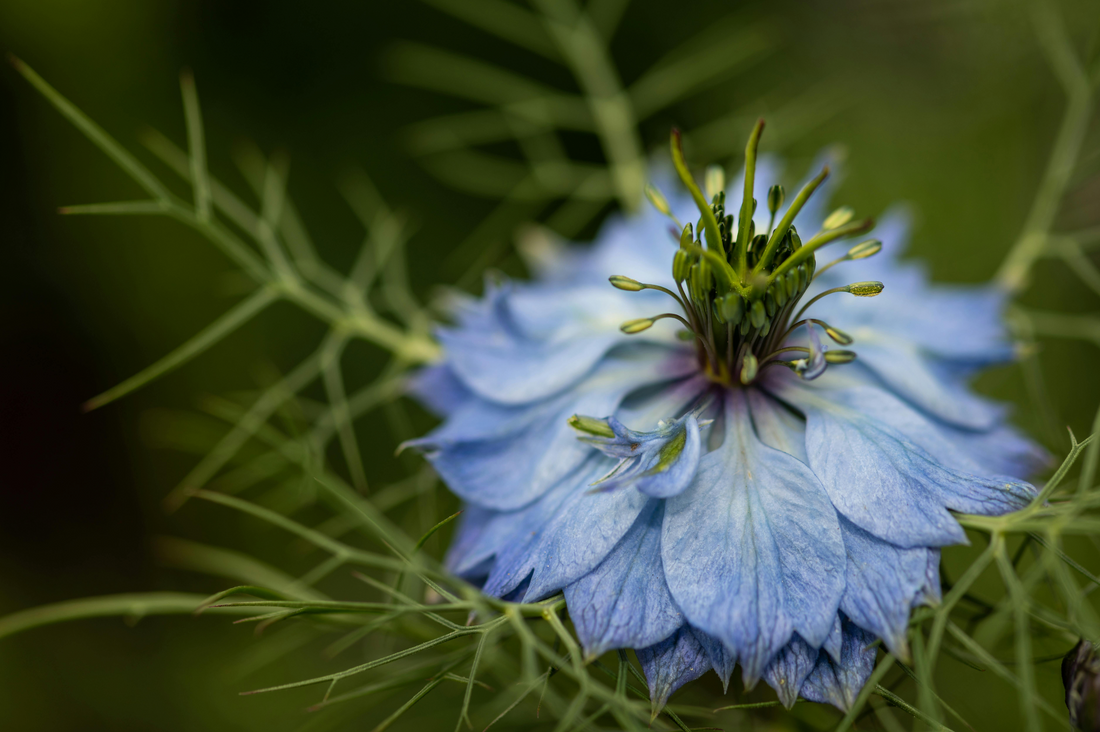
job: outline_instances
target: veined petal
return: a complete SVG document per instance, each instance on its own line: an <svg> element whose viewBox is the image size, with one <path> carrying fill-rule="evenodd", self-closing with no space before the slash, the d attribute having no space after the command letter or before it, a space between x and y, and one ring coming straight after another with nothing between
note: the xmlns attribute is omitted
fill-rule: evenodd
<svg viewBox="0 0 1100 732"><path fill-rule="evenodd" d="M500 596L510 591L530 574L530 586L524 597L525 602L541 599L575 582L592 571L602 562L635 522L642 509L651 499L635 491L592 493L587 484L606 469L608 459L594 454L582 470L564 480L539 502L540 511L528 514L521 531L514 531L499 549L496 562L484 588L487 594Z"/></svg>
<svg viewBox="0 0 1100 732"><path fill-rule="evenodd" d="M923 599L930 561L935 560L938 567L938 551L922 548L902 549L873 536L849 521L842 515L840 520L847 555L846 588L840 604L841 610L855 623L881 637L889 650L904 660L909 656L907 637L910 608Z"/></svg>
<svg viewBox="0 0 1100 732"><path fill-rule="evenodd" d="M578 440L566 420L575 413L611 414L628 393L647 385L675 379L691 372L693 365L682 353L661 347L639 345L605 360L591 376L569 393L525 409L493 406L479 400L459 410L451 421L433 434L408 444L421 448L451 489L463 499L486 507L504 511L517 509L533 501L582 463L593 450Z"/></svg>
<svg viewBox="0 0 1100 732"><path fill-rule="evenodd" d="M724 692L728 691L729 682L737 662L736 654L728 650L721 640L692 626L691 630L696 640L705 652L708 662L722 681Z"/></svg>
<svg viewBox="0 0 1100 732"><path fill-rule="evenodd" d="M863 387L826 392L813 390L790 380L778 395L800 409L807 417L806 445L810 464L837 509L858 526L901 547L938 546L965 542L965 533L946 509L998 515L1026 505L1035 492L1030 485L1002 477L985 477L948 467L912 439L912 431L902 432L881 419L883 414L904 414L895 408L901 403L882 390ZM856 409L849 404L874 398L874 408ZM903 415L908 421L920 417L911 411ZM937 437L930 430L922 433L930 441Z"/></svg>
<svg viewBox="0 0 1100 732"><path fill-rule="evenodd" d="M669 638L652 646L635 651L648 681L653 707L655 712L664 707L670 695L683 685L702 676L710 667L703 649L689 629L685 625Z"/></svg>
<svg viewBox="0 0 1100 732"><path fill-rule="evenodd" d="M473 394L455 375L450 367L446 362L425 367L413 374L407 385L407 391L438 417L449 417L474 398Z"/></svg>
<svg viewBox="0 0 1100 732"><path fill-rule="evenodd" d="M765 670L763 678L777 693L780 701L786 709L791 709L796 701L803 683L816 666L819 654L819 649L808 644L795 633L790 641L775 657Z"/></svg>
<svg viewBox="0 0 1100 732"><path fill-rule="evenodd" d="M846 620L844 624L841 660L837 662L824 653L819 654L817 665L803 684L800 693L807 700L832 704L845 712L850 709L873 670L876 654L874 636Z"/></svg>
<svg viewBox="0 0 1100 732"><path fill-rule="evenodd" d="M735 390L726 396L724 445L703 457L696 478L686 492L667 501L661 554L670 591L691 624L721 640L739 658L746 684L751 686L795 630L812 644L821 645L830 631L843 589L844 554L838 521L823 489L808 467L791 456L762 444L753 432L744 393Z"/></svg>
<svg viewBox="0 0 1100 732"><path fill-rule="evenodd" d="M565 596L577 634L587 654L594 657L614 648L642 648L651 646L667 638L683 624L683 616L672 600L661 569L660 540L664 509L663 502L652 499L638 516L633 526L597 568L565 588Z"/></svg>

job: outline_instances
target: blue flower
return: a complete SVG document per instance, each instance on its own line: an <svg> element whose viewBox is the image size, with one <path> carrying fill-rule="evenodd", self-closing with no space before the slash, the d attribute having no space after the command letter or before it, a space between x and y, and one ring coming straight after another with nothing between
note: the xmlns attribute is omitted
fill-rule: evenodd
<svg viewBox="0 0 1100 732"><path fill-rule="evenodd" d="M590 658L617 647L636 650L658 709L679 686L713 669L727 686L736 664L747 688L764 679L788 707L799 697L849 708L872 669L877 637L892 653L907 659L907 622L914 606L939 602L939 547L967 541L952 512L994 515L1019 509L1037 494L1023 478L1045 463L1043 451L1006 424L1006 409L969 391L966 380L982 366L1012 359L1013 349L1000 319L1005 296L993 288L932 286L923 267L899 260L909 222L901 210L887 214L869 239L820 268L815 260L821 246L871 229L844 208L825 217L823 175L811 180L783 213L783 189L762 187L778 175L776 162L750 155L746 174L728 190L731 201L750 183L737 211L726 215L724 191L699 192L673 146L678 173L693 195L667 204L676 229L658 211L610 220L591 249L546 242L528 251L534 281L488 283L484 298L463 300L440 336L447 358L417 375L412 391L444 419L439 429L414 442L468 507L446 561L450 570L504 599L534 601L562 592L583 648ZM866 278L850 284L841 273ZM821 333L840 347L825 347Z"/></svg>

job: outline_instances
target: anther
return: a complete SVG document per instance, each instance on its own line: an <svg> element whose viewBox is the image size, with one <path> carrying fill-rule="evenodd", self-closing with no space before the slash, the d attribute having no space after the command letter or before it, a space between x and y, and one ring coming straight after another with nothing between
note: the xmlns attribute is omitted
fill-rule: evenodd
<svg viewBox="0 0 1100 732"><path fill-rule="evenodd" d="M883 291L884 287L883 283L875 281L866 281L849 284L845 290L858 297L872 297L878 295Z"/></svg>
<svg viewBox="0 0 1100 732"><path fill-rule="evenodd" d="M856 359L857 355L855 352L848 350L833 350L824 352L824 357L827 363L834 364L844 364L849 363Z"/></svg>
<svg viewBox="0 0 1100 732"><path fill-rule="evenodd" d="M854 216L854 212L852 208L846 206L837 209L828 216L823 223L822 229L826 231L838 228L848 223Z"/></svg>
<svg viewBox="0 0 1100 732"><path fill-rule="evenodd" d="M609 425L606 420L575 414L568 418L567 423L576 430L592 435L609 438L614 437L614 432Z"/></svg>
<svg viewBox="0 0 1100 732"><path fill-rule="evenodd" d="M759 366L758 359L751 353L747 353L744 358L739 378L742 384L747 385L753 381L757 374Z"/></svg>
<svg viewBox="0 0 1100 732"><path fill-rule="evenodd" d="M641 291L647 287L643 284L631 278L619 275L614 275L608 278L611 284L618 289L632 292Z"/></svg>
<svg viewBox="0 0 1100 732"><path fill-rule="evenodd" d="M631 335L645 331L654 325L656 319L650 318L641 318L624 322L620 327L621 332Z"/></svg>

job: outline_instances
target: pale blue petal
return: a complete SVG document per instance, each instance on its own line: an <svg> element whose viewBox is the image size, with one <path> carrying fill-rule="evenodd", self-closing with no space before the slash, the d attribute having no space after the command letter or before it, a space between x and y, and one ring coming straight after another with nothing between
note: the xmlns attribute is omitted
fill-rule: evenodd
<svg viewBox="0 0 1100 732"><path fill-rule="evenodd" d="M820 392L791 382L778 395L800 409L807 417L806 445L810 464L837 509L857 525L875 535L903 547L934 546L966 542L964 533L947 509L984 514L1001 514L1024 506L1034 494L1034 487L1001 476L985 477L945 466L915 440L947 453L949 446L932 428L914 435L922 417L882 390L870 386ZM905 419L911 429L903 433L883 419ZM857 403L866 405L857 409L849 405Z"/></svg>
<svg viewBox="0 0 1100 732"><path fill-rule="evenodd" d="M682 353L659 347L639 345L603 361L593 374L569 393L525 409L491 406L480 400L459 410L452 420L431 435L409 443L423 450L450 489L467 501L498 510L514 510L533 501L582 463L593 449L577 440L566 420L574 413L611 414L627 394L644 386L674 379L695 369L692 361Z"/></svg>
<svg viewBox="0 0 1100 732"><path fill-rule="evenodd" d="M445 567L450 571L463 577L478 577L477 564L483 562L490 557L484 556L478 557L472 565L469 561L472 555L483 540L492 520L497 516L498 512L472 504L466 504L463 508L454 537L445 557ZM481 576L489 574L487 568Z"/></svg>
<svg viewBox="0 0 1100 732"><path fill-rule="evenodd" d="M503 548L484 588L485 593L500 596L531 574L530 586L524 597L526 602L542 599L578 580L596 568L628 531L649 499L636 491L621 491L593 493L583 483L578 486L575 475L564 482L560 503L544 524L516 536ZM602 468L607 459L600 456L592 465Z"/></svg>
<svg viewBox="0 0 1100 732"><path fill-rule="evenodd" d="M841 610L855 623L881 637L891 652L902 658L908 658L907 632L910 609L923 595L931 555L939 553L925 548L902 549L887 543L868 533L841 516L840 521L848 558L846 574L846 588L840 604Z"/></svg>
<svg viewBox="0 0 1100 732"><path fill-rule="evenodd" d="M817 664L802 686L800 695L807 700L832 704L843 711L850 709L873 670L876 654L873 636L850 622L845 622L843 643L840 663L836 662L823 652L819 655Z"/></svg>
<svg viewBox="0 0 1100 732"><path fill-rule="evenodd" d="M765 670L763 678L777 693L780 701L786 709L791 709L795 703L804 682L816 665L819 653L818 648L811 646L795 634L787 645L775 657Z"/></svg>
<svg viewBox="0 0 1100 732"><path fill-rule="evenodd" d="M796 630L813 645L820 645L829 634L843 588L844 550L834 509L813 473L794 457L760 443L753 432L744 393L736 390L726 395L725 440L721 448L703 457L696 478L686 492L667 501L662 547L664 568L672 595L692 625L720 639L740 660L746 685L752 686L768 663Z"/></svg>
<svg viewBox="0 0 1100 732"><path fill-rule="evenodd" d="M685 684L700 677L710 668L705 652L690 630L685 626L667 639L647 648L639 649L636 653L644 671L649 687L652 703L655 711L664 707L672 693Z"/></svg>
<svg viewBox="0 0 1100 732"><path fill-rule="evenodd" d="M709 663L721 680L724 692L728 691L729 682L737 661L736 655L724 646L720 640L692 626L691 630L697 641L704 650Z"/></svg>
<svg viewBox="0 0 1100 732"><path fill-rule="evenodd" d="M667 638L683 624L683 616L673 602L665 581L660 559L660 539L663 516L663 502L652 499L642 511L629 531L597 568L565 588L565 598L579 639L587 655L595 657L609 650L619 648L645 648Z"/></svg>
<svg viewBox="0 0 1100 732"><path fill-rule="evenodd" d="M474 398L473 394L455 375L449 365L442 363L425 367L412 375L406 386L407 392L414 397L438 417L448 417Z"/></svg>

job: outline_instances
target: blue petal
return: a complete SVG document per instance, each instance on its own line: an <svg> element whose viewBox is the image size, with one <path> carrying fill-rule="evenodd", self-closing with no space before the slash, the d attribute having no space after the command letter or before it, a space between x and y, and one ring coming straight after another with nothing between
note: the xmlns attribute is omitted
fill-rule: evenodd
<svg viewBox="0 0 1100 732"><path fill-rule="evenodd" d="M587 489L587 483L579 483L576 476L570 476L548 496L540 516L546 520L540 525L527 525L522 533L516 532L502 548L484 589L487 594L499 596L508 592L530 574L530 588L524 597L525 601L534 601L548 596L590 573L602 562L635 522L642 509L650 499L635 491L592 493ZM604 472L607 459L599 456L590 463L591 467ZM592 476L599 473L581 470L579 475Z"/></svg>
<svg viewBox="0 0 1100 732"><path fill-rule="evenodd" d="M1007 411L1005 407L985 399L971 392L958 376L946 372L911 343L892 338L873 337L869 339L861 336L856 332L858 364L867 368L894 392L936 418L971 430L986 430L1003 421Z"/></svg>
<svg viewBox="0 0 1100 732"><path fill-rule="evenodd" d="M700 645L706 653L707 661L721 679L724 692L728 691L729 682L735 667L737 659L735 654L730 652L720 640L696 628L691 628L693 634Z"/></svg>
<svg viewBox="0 0 1100 732"><path fill-rule="evenodd" d="M485 561L488 557L480 557L471 565L469 561L485 534L492 520L499 513L473 504L466 504L458 521L458 526L453 540L445 558L445 567L450 571L465 577L477 577L476 565ZM487 568L482 576L489 574Z"/></svg>
<svg viewBox="0 0 1100 732"><path fill-rule="evenodd" d="M407 384L407 391L438 417L448 417L475 397L455 375L447 364L433 364L414 373Z"/></svg>
<svg viewBox="0 0 1100 732"><path fill-rule="evenodd" d="M565 588L565 598L580 641L587 655L594 657L614 648L645 648L667 638L683 624L683 616L676 607L668 590L661 567L660 540L664 503L651 499L627 534L596 569Z"/></svg>
<svg viewBox="0 0 1100 732"><path fill-rule="evenodd" d="M727 394L725 416L725 441L719 449L703 457L696 478L686 492L667 501L661 553L670 590L691 624L721 640L740 660L746 685L751 686L795 630L813 645L819 645L828 637L843 589L844 552L837 517L818 481L806 465L785 453L763 445L753 433L745 395L739 390Z"/></svg>
<svg viewBox="0 0 1100 732"><path fill-rule="evenodd" d="M791 709L795 703L804 682L816 665L819 653L818 648L809 645L796 634L788 644L776 656L765 670L763 678L777 693L780 701L786 709Z"/></svg>
<svg viewBox="0 0 1100 732"><path fill-rule="evenodd" d="M604 454L621 459L620 465L597 483L598 490L612 490L626 486L632 486L644 494L656 498L667 498L683 492L696 472L701 451L700 428L695 414L690 413L669 424L658 425L658 429L648 432L638 432L628 429L614 417L607 420L615 436L610 438L582 435L579 439L595 446Z"/></svg>
<svg viewBox="0 0 1100 732"><path fill-rule="evenodd" d="M910 608L924 597L930 554L938 560L938 552L922 548L903 549L892 545L868 533L841 516L840 521L848 557L845 592L840 604L841 610L855 623L881 637L891 652L904 659L909 657L907 636Z"/></svg>
<svg viewBox="0 0 1100 732"><path fill-rule="evenodd" d="M695 638L690 629L685 626L667 639L647 648L640 649L636 652L648 682L652 702L655 713L664 707L672 693L685 684L702 676L710 667L704 650Z"/></svg>
<svg viewBox="0 0 1100 732"><path fill-rule="evenodd" d="M659 347L639 345L606 359L593 374L569 393L527 408L493 406L479 400L459 410L449 422L427 437L409 443L422 449L451 490L467 501L498 510L514 510L531 502L572 471L592 452L590 447L577 441L566 420L574 413L611 414L627 394L644 386L676 378L695 369L694 364L680 352Z"/></svg>
<svg viewBox="0 0 1100 732"><path fill-rule="evenodd" d="M807 700L832 704L845 712L851 708L874 668L876 653L873 636L850 622L844 622L843 643L840 663L836 662L823 652L819 655L817 665L803 684L800 693Z"/></svg>
<svg viewBox="0 0 1100 732"><path fill-rule="evenodd" d="M965 542L965 533L946 509L985 514L1001 514L1024 506L1035 493L1030 485L1002 477L984 477L948 467L913 440L914 436L947 452L943 438L927 426L920 430L920 416L882 390L866 387L829 391L808 389L791 380L778 394L799 408L807 417L806 443L809 461L836 508L854 523L878 537L902 547L935 546ZM903 432L879 419L885 415L906 419L910 429ZM859 402L859 409L847 405Z"/></svg>

